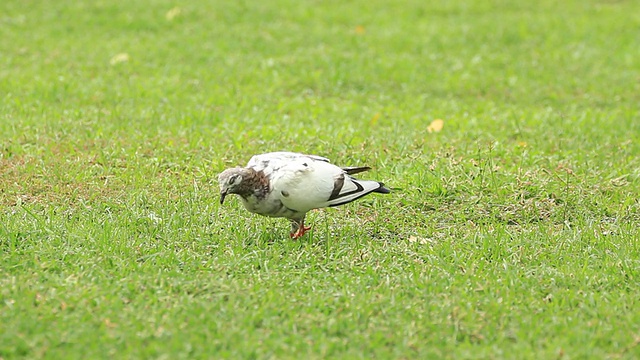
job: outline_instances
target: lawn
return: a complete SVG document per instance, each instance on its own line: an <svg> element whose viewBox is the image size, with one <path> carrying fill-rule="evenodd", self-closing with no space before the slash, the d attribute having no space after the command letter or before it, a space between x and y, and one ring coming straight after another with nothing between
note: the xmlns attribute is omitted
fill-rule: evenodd
<svg viewBox="0 0 640 360"><path fill-rule="evenodd" d="M640 17L640 2L620 0L514 1L293 1L34 1L0 1L0 207L0 359L111 358L349 358L632 359L640 356ZM245 164L253 154L278 150L300 151L328 157L341 166L369 165L374 169L360 177L381 181L394 190L391 195L373 195L342 207L315 211L307 217L314 230L296 242L288 238L289 222L249 214L233 196L220 206L216 175L225 168ZM440 118L443 129L429 125Z"/></svg>

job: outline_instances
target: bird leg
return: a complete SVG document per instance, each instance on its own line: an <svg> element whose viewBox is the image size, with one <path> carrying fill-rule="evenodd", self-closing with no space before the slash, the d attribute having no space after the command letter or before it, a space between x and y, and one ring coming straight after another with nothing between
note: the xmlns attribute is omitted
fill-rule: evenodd
<svg viewBox="0 0 640 360"><path fill-rule="evenodd" d="M304 226L304 218L299 221L291 220L292 224L292 232L290 233L290 237L295 240L303 236L307 231L311 229L311 226L307 227Z"/></svg>
<svg viewBox="0 0 640 360"><path fill-rule="evenodd" d="M306 227L303 225L301 225L296 232L290 234L290 237L295 240L303 236L307 231L311 229L311 226L307 227Z"/></svg>

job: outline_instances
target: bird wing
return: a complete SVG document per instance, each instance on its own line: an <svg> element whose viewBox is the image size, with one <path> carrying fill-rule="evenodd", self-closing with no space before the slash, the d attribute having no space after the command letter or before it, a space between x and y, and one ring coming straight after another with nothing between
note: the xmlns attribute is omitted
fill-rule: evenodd
<svg viewBox="0 0 640 360"><path fill-rule="evenodd" d="M314 155L307 155L299 153L289 152L272 152L263 154L255 155L250 159L246 167L251 168L257 171L262 171L268 174L279 169L284 166L288 166L294 163L307 161L310 162L318 161L325 162L329 162L329 159Z"/></svg>
<svg viewBox="0 0 640 360"><path fill-rule="evenodd" d="M271 172L278 169L283 166L288 165L292 162L301 161L320 161L330 163L330 159L321 156L304 154L291 152L274 152L255 155L250 159L246 167L255 169L256 171ZM342 170L351 175L370 170L370 167L365 166L363 167L342 167Z"/></svg>
<svg viewBox="0 0 640 360"><path fill-rule="evenodd" d="M303 156L294 158L275 169L270 175L271 188L275 195L280 197L280 201L288 208L300 212L306 212L312 209L342 205L357 199L367 194L383 188L379 182L358 180L352 177L344 170L326 161L313 161L313 158Z"/></svg>

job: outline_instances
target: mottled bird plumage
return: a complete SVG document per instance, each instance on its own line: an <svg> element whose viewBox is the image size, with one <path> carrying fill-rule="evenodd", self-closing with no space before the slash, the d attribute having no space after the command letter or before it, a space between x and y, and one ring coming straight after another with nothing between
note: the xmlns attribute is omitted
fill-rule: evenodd
<svg viewBox="0 0 640 360"><path fill-rule="evenodd" d="M219 180L222 204L227 194L236 194L240 196L243 204L248 211L270 217L283 217L292 221L292 237L302 236L306 230L304 223L305 214L312 209L342 205L373 192L386 193L390 192L382 183L366 180L359 180L350 176L370 169L369 167L351 167L341 168L332 164L325 157L288 152L275 152L253 156L244 168L238 167L225 170L219 176Z"/></svg>

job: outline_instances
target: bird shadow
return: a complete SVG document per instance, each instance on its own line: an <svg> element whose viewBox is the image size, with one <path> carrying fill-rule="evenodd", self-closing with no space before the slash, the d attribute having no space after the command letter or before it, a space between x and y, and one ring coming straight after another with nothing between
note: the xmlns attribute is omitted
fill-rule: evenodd
<svg viewBox="0 0 640 360"><path fill-rule="evenodd" d="M282 228L274 228L260 232L254 236L243 238L243 245L246 247L260 247L271 246L279 244L288 245L293 245L297 244L301 247L309 244L320 245L324 244L328 240L314 234L314 230L308 231L303 237L296 239L292 239Z"/></svg>

